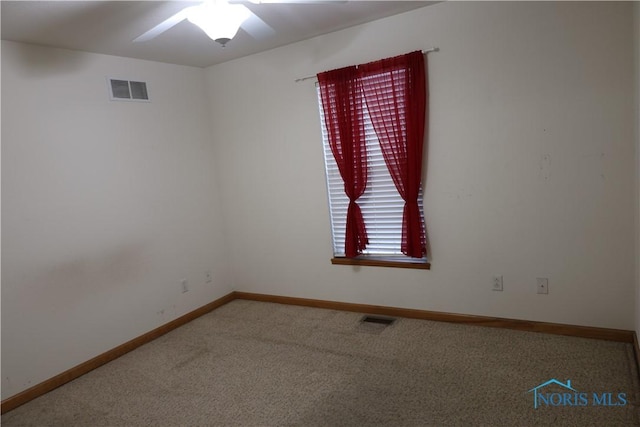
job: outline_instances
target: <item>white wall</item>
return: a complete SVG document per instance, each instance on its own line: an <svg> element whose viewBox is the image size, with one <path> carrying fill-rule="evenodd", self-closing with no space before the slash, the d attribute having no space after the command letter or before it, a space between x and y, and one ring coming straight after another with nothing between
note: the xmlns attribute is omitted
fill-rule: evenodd
<svg viewBox="0 0 640 427"><path fill-rule="evenodd" d="M467 3L447 2L208 68L208 88L212 101L213 136L220 153L216 167L227 179L222 195L233 260L233 274L239 290L292 296L614 328L634 329L634 205L636 186L634 150L632 22L631 3ZM364 62L437 45L441 52L429 54L431 125L426 166L425 212L432 253L432 271L331 265L329 220L314 82L294 83L294 79L328 69ZM550 295L536 295L536 277L549 277ZM504 274L504 292L491 292L491 276Z"/></svg>
<svg viewBox="0 0 640 427"><path fill-rule="evenodd" d="M2 42L2 395L4 399L228 293L231 289L218 196L218 181L214 174L214 156L202 69ZM116 102L108 99L106 76L147 80L152 103ZM178 280L188 278L191 290L183 295ZM205 283L205 270L213 272L213 283Z"/></svg>

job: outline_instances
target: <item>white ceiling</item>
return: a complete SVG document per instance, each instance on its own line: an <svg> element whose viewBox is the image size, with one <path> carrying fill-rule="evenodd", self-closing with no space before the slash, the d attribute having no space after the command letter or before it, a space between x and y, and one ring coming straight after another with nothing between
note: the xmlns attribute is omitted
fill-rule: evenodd
<svg viewBox="0 0 640 427"><path fill-rule="evenodd" d="M201 67L205 67L334 31L429 5L432 1L352 1L330 4L244 4L275 30L275 35L259 40L253 38L241 29L233 40L224 48L209 38L197 27L187 21L182 22L154 39L146 42L132 43L133 39L184 8L199 3L188 1L2 1L1 2L1 38L6 40L164 62Z"/></svg>

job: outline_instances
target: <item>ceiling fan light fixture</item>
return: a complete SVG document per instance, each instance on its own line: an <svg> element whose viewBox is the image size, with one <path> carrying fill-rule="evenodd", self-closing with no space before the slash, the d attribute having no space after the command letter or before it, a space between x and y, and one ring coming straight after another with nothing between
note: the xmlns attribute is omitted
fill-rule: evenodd
<svg viewBox="0 0 640 427"><path fill-rule="evenodd" d="M249 17L251 13L245 6L237 4L230 4L222 0L218 0L213 2L209 1L197 6L190 8L187 18L188 20L199 27L212 39L224 46L229 41L236 35L242 23Z"/></svg>

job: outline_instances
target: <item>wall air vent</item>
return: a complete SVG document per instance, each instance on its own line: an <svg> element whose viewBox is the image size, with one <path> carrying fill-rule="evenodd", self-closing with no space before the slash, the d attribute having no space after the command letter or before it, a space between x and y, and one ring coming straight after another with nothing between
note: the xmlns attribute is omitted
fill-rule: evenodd
<svg viewBox="0 0 640 427"><path fill-rule="evenodd" d="M139 101L148 102L149 100L146 82L124 80L120 79L116 79L108 78L110 98L112 100Z"/></svg>

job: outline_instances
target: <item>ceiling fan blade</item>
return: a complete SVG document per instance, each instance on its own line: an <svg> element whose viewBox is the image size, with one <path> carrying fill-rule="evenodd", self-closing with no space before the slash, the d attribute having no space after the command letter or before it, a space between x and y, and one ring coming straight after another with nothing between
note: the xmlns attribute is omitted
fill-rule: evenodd
<svg viewBox="0 0 640 427"><path fill-rule="evenodd" d="M156 37L164 32L168 30L182 21L187 18L188 12L192 7L187 7L154 27L133 40L133 42L142 42L150 40Z"/></svg>
<svg viewBox="0 0 640 427"><path fill-rule="evenodd" d="M241 28L245 31L255 39L264 39L274 35L275 31L272 27L265 23L263 20L253 13L242 23Z"/></svg>

